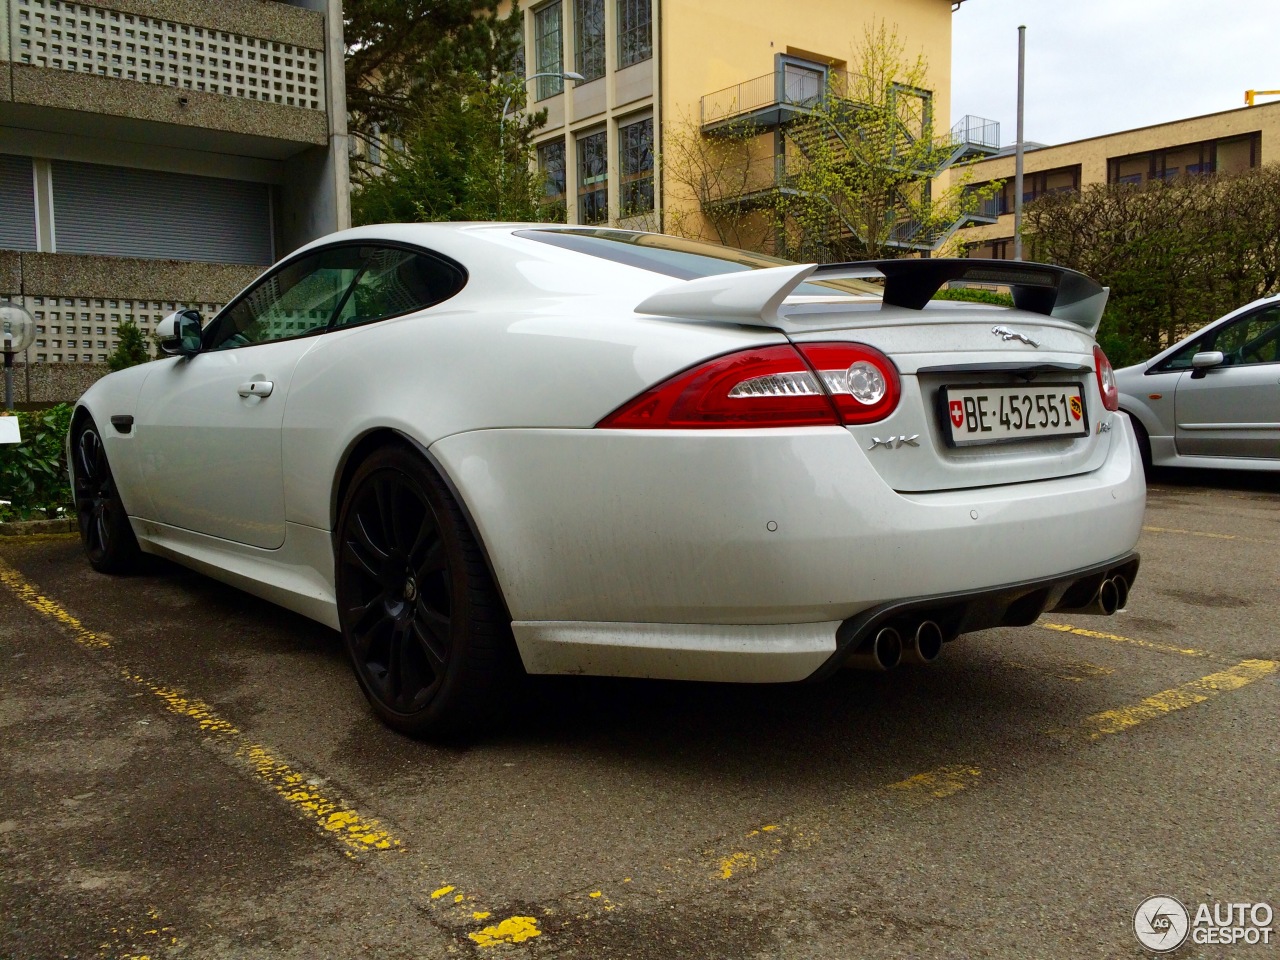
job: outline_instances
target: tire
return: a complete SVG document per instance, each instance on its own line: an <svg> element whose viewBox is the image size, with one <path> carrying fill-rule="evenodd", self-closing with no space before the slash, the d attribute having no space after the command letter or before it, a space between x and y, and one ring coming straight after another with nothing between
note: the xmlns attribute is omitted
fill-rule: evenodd
<svg viewBox="0 0 1280 960"><path fill-rule="evenodd" d="M142 554L121 500L106 456L102 438L92 418L85 416L78 424L74 432L71 452L74 496L80 537L91 566L98 572L119 575L136 571L141 562Z"/></svg>
<svg viewBox="0 0 1280 960"><path fill-rule="evenodd" d="M1127 414L1138 444L1145 475L1150 476L1152 469L1152 453L1149 435L1138 419L1131 414Z"/></svg>
<svg viewBox="0 0 1280 960"><path fill-rule="evenodd" d="M375 713L394 730L414 737L465 738L494 728L503 718L512 684L519 673L510 622L477 543L457 503L437 474L418 455L403 447L387 447L375 452L357 468L340 509L335 542L335 585L341 631L356 676Z"/></svg>

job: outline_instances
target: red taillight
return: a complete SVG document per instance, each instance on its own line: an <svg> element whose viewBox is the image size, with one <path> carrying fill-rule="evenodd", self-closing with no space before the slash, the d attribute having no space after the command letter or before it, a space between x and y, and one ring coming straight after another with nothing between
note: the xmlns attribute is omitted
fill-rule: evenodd
<svg viewBox="0 0 1280 960"><path fill-rule="evenodd" d="M800 350L820 376L826 389L831 396L844 423L850 425L871 423L885 418L896 408L901 394L900 378L893 363L880 351L862 344L830 343L798 344Z"/></svg>
<svg viewBox="0 0 1280 960"><path fill-rule="evenodd" d="M1118 387L1113 368L1101 347L1096 344L1093 349L1097 382L1104 408L1109 411L1115 411L1119 410Z"/></svg>
<svg viewBox="0 0 1280 960"><path fill-rule="evenodd" d="M825 343L754 348L719 357L678 375L642 393L602 420L598 427L618 429L676 429L834 425L872 422L888 415L896 405L900 392L897 370L883 353L859 344Z"/></svg>

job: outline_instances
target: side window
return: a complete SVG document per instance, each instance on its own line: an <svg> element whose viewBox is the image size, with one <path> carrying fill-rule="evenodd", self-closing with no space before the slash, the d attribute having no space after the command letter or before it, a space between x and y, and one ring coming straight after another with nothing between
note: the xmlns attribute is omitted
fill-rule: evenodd
<svg viewBox="0 0 1280 960"><path fill-rule="evenodd" d="M359 247L347 246L322 250L296 260L273 272L217 318L207 334L205 349L228 349L283 339L326 329L365 260Z"/></svg>
<svg viewBox="0 0 1280 960"><path fill-rule="evenodd" d="M1160 370L1182 370L1191 368L1192 357L1198 352L1219 351L1224 353L1224 366L1280 362L1280 305L1274 305L1248 314L1213 332L1203 335L1161 364Z"/></svg>
<svg viewBox="0 0 1280 960"><path fill-rule="evenodd" d="M333 322L334 327L352 326L425 308L453 296L462 288L465 278L461 271L449 263L418 252L394 248L365 248L361 251L367 256L364 269L339 314Z"/></svg>
<svg viewBox="0 0 1280 960"><path fill-rule="evenodd" d="M1238 320L1218 333L1213 347L1207 348L1223 351L1225 364L1237 365L1278 362L1277 345L1280 340L1280 305L1262 309Z"/></svg>

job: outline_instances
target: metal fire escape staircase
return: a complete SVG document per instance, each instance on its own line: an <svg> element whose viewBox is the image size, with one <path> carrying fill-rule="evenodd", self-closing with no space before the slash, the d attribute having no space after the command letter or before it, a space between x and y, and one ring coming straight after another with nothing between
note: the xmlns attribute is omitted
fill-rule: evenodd
<svg viewBox="0 0 1280 960"><path fill-rule="evenodd" d="M791 98L780 70L702 98L702 133L713 137L731 130L775 131L777 148L771 155L754 158L757 174L747 177L748 187L734 195L715 199L711 203L748 209L770 203L779 195L801 193L787 167L787 144L801 156L810 159L819 149L835 151L850 163L867 163L845 138L844 131L857 130L856 115L862 109L857 101L839 92L850 88L848 81L831 83L824 96L836 97L835 110L851 112L838 124L822 126L804 121L822 114L814 110L817 98ZM999 151L999 123L966 114L935 145L935 161L929 168L913 171L928 188L931 180L958 163L995 154ZM910 204L899 190L887 205L898 214L888 247L921 252L939 249L962 227L970 223L994 224L994 218L980 213L968 214L930 236L926 225L909 217ZM836 236L864 238L835 205L830 204ZM923 136L929 131L929 92L903 87L899 93L924 99ZM915 141L918 136L901 124L899 134L904 145Z"/></svg>

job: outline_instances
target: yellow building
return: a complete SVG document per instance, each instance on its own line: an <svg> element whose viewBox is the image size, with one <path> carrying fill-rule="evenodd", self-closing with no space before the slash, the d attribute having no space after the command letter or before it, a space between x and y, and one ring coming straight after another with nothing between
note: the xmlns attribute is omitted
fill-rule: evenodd
<svg viewBox="0 0 1280 960"><path fill-rule="evenodd" d="M1024 152L1024 205L1045 194L1079 190L1095 183L1136 183L1198 173L1236 173L1262 165L1264 158L1280 159L1280 101L1276 101L1052 146L1037 146ZM962 235L971 256L1006 259L1013 256L1015 158L1010 147L997 156L972 165L974 186L996 180L1005 180L1001 195L988 203L987 215L998 218L991 224L966 228Z"/></svg>
<svg viewBox="0 0 1280 960"><path fill-rule="evenodd" d="M950 130L951 0L811 0L795 5L757 0L544 0L523 6L529 110L547 110L547 124L535 134L538 164L547 175L548 206L562 205L567 222L664 229L677 205L691 202L670 188L655 157L677 132L692 128L713 136L717 126L736 117L748 117L766 130L775 129L825 88L830 71L857 70L851 59L868 26L882 22L902 40L910 58L920 51L927 61L934 130ZM998 148L998 128L984 127L987 154ZM541 75L571 72L583 75L581 82Z"/></svg>

